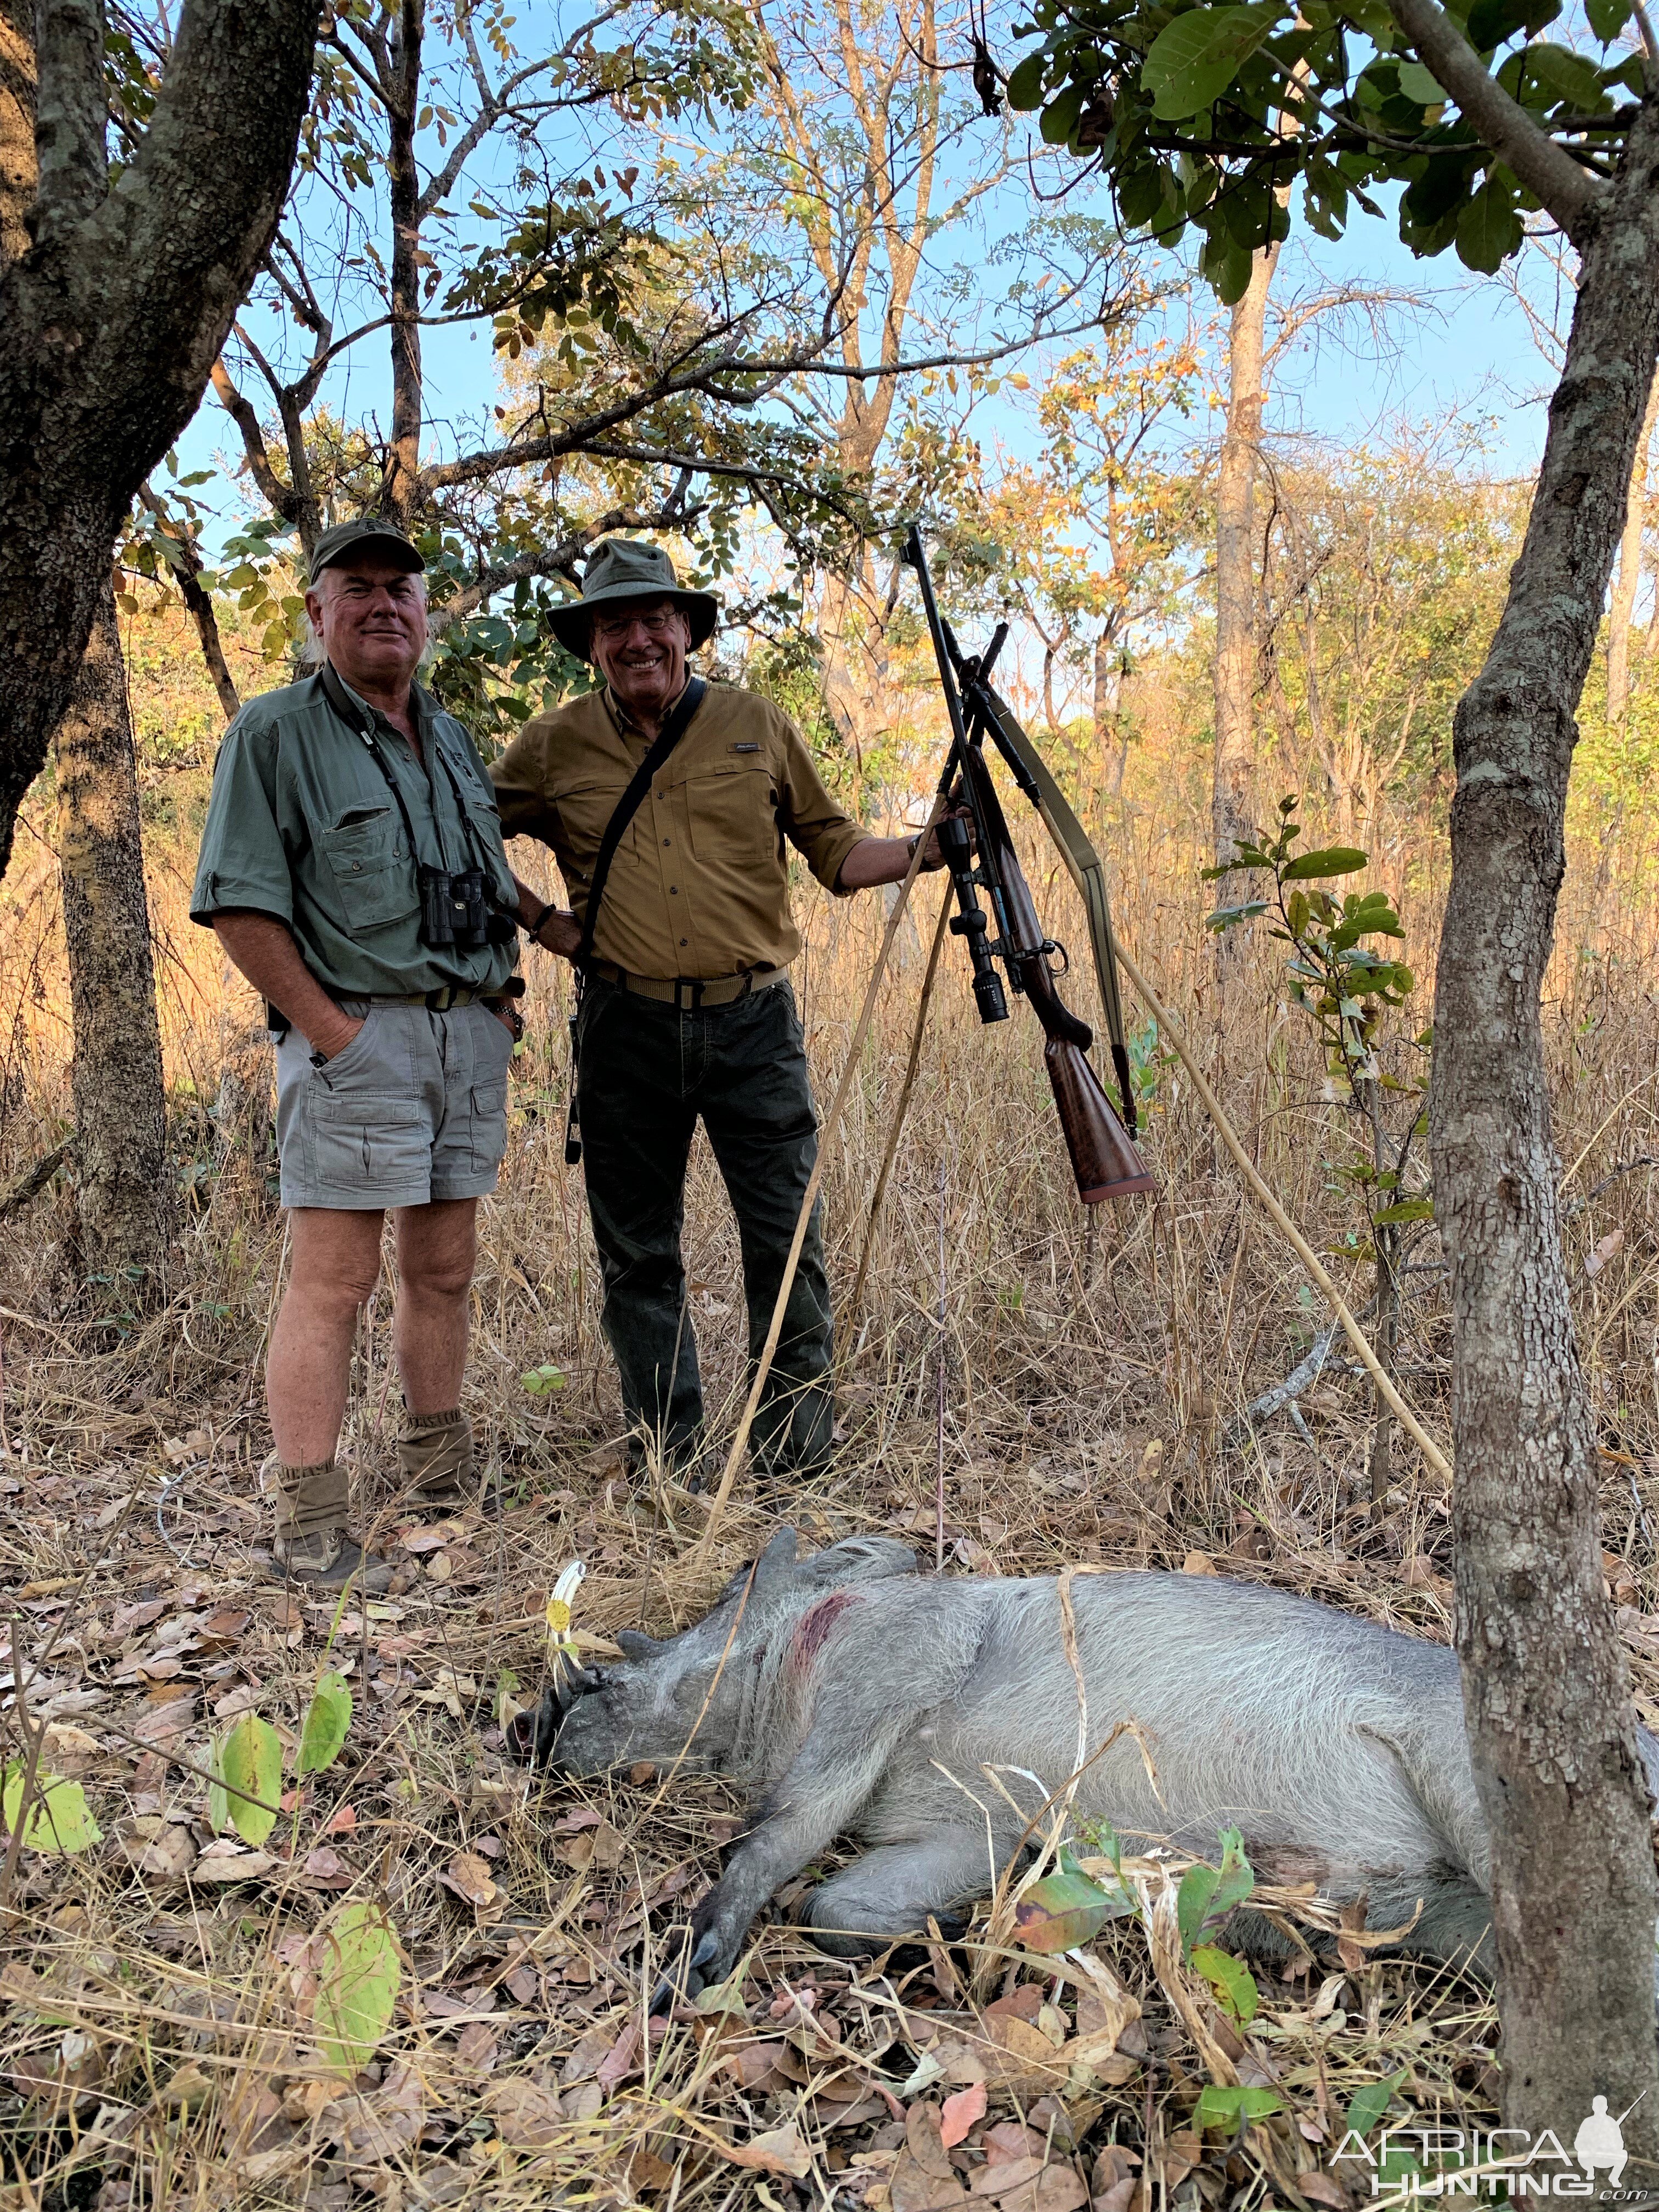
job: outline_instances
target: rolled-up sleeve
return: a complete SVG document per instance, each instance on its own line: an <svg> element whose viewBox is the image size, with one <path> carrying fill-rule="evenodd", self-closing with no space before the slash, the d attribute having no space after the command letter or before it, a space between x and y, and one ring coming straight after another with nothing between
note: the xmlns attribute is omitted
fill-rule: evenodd
<svg viewBox="0 0 1659 2212"><path fill-rule="evenodd" d="M294 925L293 878L276 808L274 735L269 728L250 724L245 714L234 720L219 750L190 908L191 921L210 927L216 914L237 911L259 912Z"/></svg>
<svg viewBox="0 0 1659 2212"><path fill-rule="evenodd" d="M495 789L504 837L531 834L549 840L551 826L545 774L546 735L538 719L528 722L488 770Z"/></svg>
<svg viewBox="0 0 1659 2212"><path fill-rule="evenodd" d="M819 884L839 896L849 895L837 881L847 856L869 833L836 804L825 788L805 744L792 723L783 720L782 762L778 773L779 819L787 836L803 855Z"/></svg>

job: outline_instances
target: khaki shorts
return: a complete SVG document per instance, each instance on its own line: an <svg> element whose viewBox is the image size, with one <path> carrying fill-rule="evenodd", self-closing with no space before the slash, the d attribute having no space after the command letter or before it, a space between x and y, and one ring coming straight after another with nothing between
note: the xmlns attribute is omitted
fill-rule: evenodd
<svg viewBox="0 0 1659 2212"><path fill-rule="evenodd" d="M477 1002L446 1012L347 999L339 1002L349 1014L363 1017L364 1026L342 1053L316 1066L309 1042L293 1028L278 1041L276 1127L283 1205L350 1211L389 1208L483 1196L495 1190L506 1147L506 1095L513 1036L489 1008Z"/></svg>

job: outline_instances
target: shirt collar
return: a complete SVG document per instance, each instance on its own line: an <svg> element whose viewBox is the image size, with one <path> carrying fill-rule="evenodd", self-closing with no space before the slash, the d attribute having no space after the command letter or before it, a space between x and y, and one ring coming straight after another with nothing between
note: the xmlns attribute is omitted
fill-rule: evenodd
<svg viewBox="0 0 1659 2212"><path fill-rule="evenodd" d="M433 696L416 681L410 680L410 699L414 717L424 737L436 732L436 724L442 711ZM328 665L343 693L376 727L395 736L402 736L383 714L355 690L330 661Z"/></svg>
<svg viewBox="0 0 1659 2212"><path fill-rule="evenodd" d="M608 713L619 733L643 736L644 732L617 696L610 684L606 683L602 695ZM665 707L661 720L665 721L674 710L692 680L689 668L681 691Z"/></svg>

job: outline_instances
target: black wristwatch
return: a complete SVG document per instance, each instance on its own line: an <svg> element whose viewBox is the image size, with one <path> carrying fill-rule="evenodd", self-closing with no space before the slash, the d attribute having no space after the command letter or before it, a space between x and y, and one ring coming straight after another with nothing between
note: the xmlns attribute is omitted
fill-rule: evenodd
<svg viewBox="0 0 1659 2212"><path fill-rule="evenodd" d="M533 922L525 925L526 934L532 940L540 945L542 941L540 933L547 920L559 911L550 903L544 903Z"/></svg>

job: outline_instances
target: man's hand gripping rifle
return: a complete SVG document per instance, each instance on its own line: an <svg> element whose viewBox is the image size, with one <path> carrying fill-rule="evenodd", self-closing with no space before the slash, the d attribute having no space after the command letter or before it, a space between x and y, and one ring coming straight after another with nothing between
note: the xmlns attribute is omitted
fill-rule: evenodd
<svg viewBox="0 0 1659 2212"><path fill-rule="evenodd" d="M1045 1032L1045 1060L1081 1199L1091 1205L1154 1188L1132 1140L1136 1118L1103 877L1098 856L1037 751L988 678L1008 632L1002 623L981 656L966 659L939 611L920 532L911 528L902 556L916 571L951 726L951 744L939 789L954 808L966 805L975 834L958 814L939 821L938 842L951 869L959 909L950 927L966 942L973 968L973 988L982 1023L1006 1019L1008 1010L999 961L1014 992L1027 996ZM1042 930L1012 840L983 748L988 735L1048 830L1085 901L1123 1113L1120 1122L1086 1054L1093 1033L1060 1000L1049 956L1061 950ZM993 912L988 918L976 894L985 890Z"/></svg>

